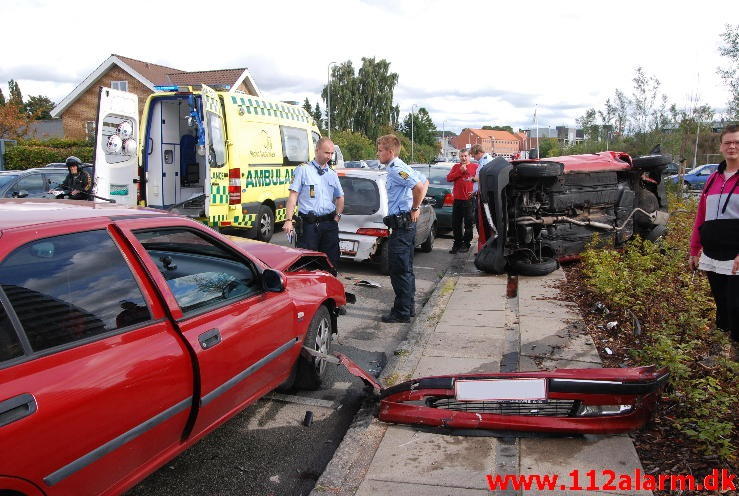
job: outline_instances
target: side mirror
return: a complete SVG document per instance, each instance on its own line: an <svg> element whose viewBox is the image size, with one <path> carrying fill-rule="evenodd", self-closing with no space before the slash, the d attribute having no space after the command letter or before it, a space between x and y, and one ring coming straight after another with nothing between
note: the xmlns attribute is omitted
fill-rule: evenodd
<svg viewBox="0 0 739 496"><path fill-rule="evenodd" d="M436 200L432 197L425 197L422 202L423 205L428 205L432 206L436 205Z"/></svg>
<svg viewBox="0 0 739 496"><path fill-rule="evenodd" d="M280 272L276 270L272 269L265 269L262 273L262 285L264 290L270 292L280 292L284 291L285 287L285 280L284 275Z"/></svg>

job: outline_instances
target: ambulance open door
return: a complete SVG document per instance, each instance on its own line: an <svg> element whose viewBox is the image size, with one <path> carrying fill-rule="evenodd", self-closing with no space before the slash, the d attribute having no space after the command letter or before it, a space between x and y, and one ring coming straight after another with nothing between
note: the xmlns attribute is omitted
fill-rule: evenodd
<svg viewBox="0 0 739 496"><path fill-rule="evenodd" d="M207 168L206 176L209 182L206 188L205 212L210 225L216 227L224 225L230 225L232 219L229 215L229 174L225 134L225 125L223 113L223 107L216 91L206 85L202 85L202 100L204 117L205 139L205 149ZM240 189L239 187L238 199L239 206L237 215L241 215L240 206Z"/></svg>

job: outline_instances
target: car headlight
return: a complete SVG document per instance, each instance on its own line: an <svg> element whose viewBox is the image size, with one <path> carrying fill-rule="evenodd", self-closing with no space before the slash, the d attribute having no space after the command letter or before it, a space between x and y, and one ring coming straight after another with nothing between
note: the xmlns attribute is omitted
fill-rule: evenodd
<svg viewBox="0 0 739 496"><path fill-rule="evenodd" d="M631 411L633 407L632 405L587 405L581 404L576 413L576 416L589 417L613 415L617 415L627 413Z"/></svg>

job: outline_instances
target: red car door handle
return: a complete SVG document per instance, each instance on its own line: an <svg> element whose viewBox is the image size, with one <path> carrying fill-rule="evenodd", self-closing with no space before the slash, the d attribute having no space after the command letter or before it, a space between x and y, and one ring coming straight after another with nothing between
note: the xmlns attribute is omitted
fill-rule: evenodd
<svg viewBox="0 0 739 496"><path fill-rule="evenodd" d="M0 402L0 427L4 426L33 414L37 409L37 405L36 400L33 395L26 393Z"/></svg>
<svg viewBox="0 0 739 496"><path fill-rule="evenodd" d="M209 349L217 345L221 342L221 338L220 329L214 328L199 335L198 340L203 350Z"/></svg>

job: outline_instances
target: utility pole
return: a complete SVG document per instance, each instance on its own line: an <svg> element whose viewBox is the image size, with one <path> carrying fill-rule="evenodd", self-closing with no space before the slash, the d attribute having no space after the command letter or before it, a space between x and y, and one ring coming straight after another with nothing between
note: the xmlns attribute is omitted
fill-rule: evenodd
<svg viewBox="0 0 739 496"><path fill-rule="evenodd" d="M414 107L418 107L417 106L416 104L412 104L411 109L411 129L412 133L411 140L411 163L414 163L414 111Z"/></svg>
<svg viewBox="0 0 739 496"><path fill-rule="evenodd" d="M330 62L327 67L327 130L329 140L331 135L331 91L330 87L331 83L331 74L330 72L331 66L336 64L338 62Z"/></svg>

